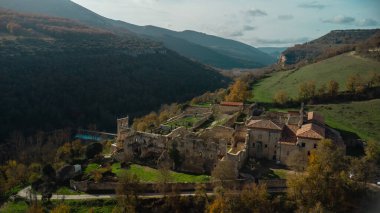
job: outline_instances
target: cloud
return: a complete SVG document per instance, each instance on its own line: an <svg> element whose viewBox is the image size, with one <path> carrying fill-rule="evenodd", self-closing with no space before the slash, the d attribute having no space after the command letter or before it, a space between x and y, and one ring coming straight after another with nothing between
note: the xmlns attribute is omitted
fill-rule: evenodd
<svg viewBox="0 0 380 213"><path fill-rule="evenodd" d="M249 16L254 17L264 16L267 16L267 13L265 11L258 9L251 9L247 11L246 10L246 14Z"/></svg>
<svg viewBox="0 0 380 213"><path fill-rule="evenodd" d="M364 26L362 27L369 26L376 26L380 24L375 20L370 18L366 18L364 19L358 20L357 22L357 26Z"/></svg>
<svg viewBox="0 0 380 213"><path fill-rule="evenodd" d="M243 27L243 31L252 31L256 29L257 28L252 26L246 25Z"/></svg>
<svg viewBox="0 0 380 213"><path fill-rule="evenodd" d="M239 37L244 36L245 32L252 31L256 29L257 28L252 26L246 25L245 25L241 28L243 29L238 30L228 33L227 32L228 36L233 37Z"/></svg>
<svg viewBox="0 0 380 213"><path fill-rule="evenodd" d="M325 8L327 6L322 4L321 4L316 1L311 1L313 2L303 3L298 5L298 7L312 9L320 9L320 10Z"/></svg>
<svg viewBox="0 0 380 213"><path fill-rule="evenodd" d="M278 18L280 20L290 20L294 18L294 16L290 14L286 14L282 15L279 15Z"/></svg>
<svg viewBox="0 0 380 213"><path fill-rule="evenodd" d="M310 40L309 38L305 37L301 37L299 38L294 38L276 39L269 39L257 38L255 39L255 43L258 43L266 45L270 44L275 45L293 44L298 43L304 43Z"/></svg>
<svg viewBox="0 0 380 213"><path fill-rule="evenodd" d="M339 15L340 16L336 16L333 18L323 20L321 21L325 23L340 24L351 24L355 22L355 18L349 16L345 16Z"/></svg>

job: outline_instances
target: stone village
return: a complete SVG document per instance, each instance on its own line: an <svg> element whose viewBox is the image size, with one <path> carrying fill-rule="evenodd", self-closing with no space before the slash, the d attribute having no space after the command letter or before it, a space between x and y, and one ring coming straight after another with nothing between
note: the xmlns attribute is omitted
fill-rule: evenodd
<svg viewBox="0 0 380 213"><path fill-rule="evenodd" d="M303 106L299 111L277 112L263 112L257 109L256 104L249 105L237 102L222 102L218 104L207 106L189 106L179 115L170 119L152 132L142 132L136 131L129 127L128 117L117 120L117 143L113 145L114 149L114 155L121 157L129 154L135 161L142 162L151 166L156 166L162 163L168 163L172 170L200 174L210 174L219 161L232 161L236 171L240 170L248 160L255 160L264 159L272 161L278 164L287 165L292 157L298 156L306 161L312 149L318 149L318 142L322 139L326 138L330 139L339 146L345 148L343 140L337 131L325 125L324 118L315 112L305 112ZM170 154L174 149L178 154L178 159L172 159Z"/></svg>

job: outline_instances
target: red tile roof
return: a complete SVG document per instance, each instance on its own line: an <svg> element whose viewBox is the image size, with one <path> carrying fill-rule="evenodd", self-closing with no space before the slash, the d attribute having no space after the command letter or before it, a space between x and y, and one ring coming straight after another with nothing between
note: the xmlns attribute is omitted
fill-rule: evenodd
<svg viewBox="0 0 380 213"><path fill-rule="evenodd" d="M245 105L241 102L221 102L220 105L225 106L237 106L235 107L239 106L241 106Z"/></svg>
<svg viewBox="0 0 380 213"><path fill-rule="evenodd" d="M296 132L297 137L313 139L321 139L325 138L325 128L319 126L315 124L309 123L311 124L306 124L301 127L301 128L297 130L297 134Z"/></svg>
<svg viewBox="0 0 380 213"><path fill-rule="evenodd" d="M311 121L316 121L320 123L320 124L324 124L324 117L321 115L315 112L308 112L308 120Z"/></svg>
<svg viewBox="0 0 380 213"><path fill-rule="evenodd" d="M252 120L248 122L247 127L250 128L266 129L277 130L282 130L282 127L276 124L270 120Z"/></svg>
<svg viewBox="0 0 380 213"><path fill-rule="evenodd" d="M280 141L280 142L289 143L294 143L294 145L297 141L297 138L296 133L299 128L298 125L285 125L283 129L282 135Z"/></svg>

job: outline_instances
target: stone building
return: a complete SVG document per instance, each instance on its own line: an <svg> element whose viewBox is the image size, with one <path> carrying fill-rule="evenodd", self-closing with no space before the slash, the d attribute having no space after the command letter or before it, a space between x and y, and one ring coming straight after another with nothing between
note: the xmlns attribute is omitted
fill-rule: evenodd
<svg viewBox="0 0 380 213"><path fill-rule="evenodd" d="M169 163L175 170L194 173L210 173L219 161L234 161L238 170L242 168L248 158L266 159L287 165L292 156L301 155L306 161L311 151L318 148L318 144L321 139L330 138L340 146L345 147L339 132L326 126L322 116L314 112L305 113L302 107L300 111L290 111L286 113L276 112L269 112L259 116L252 116L244 122L236 122L236 118L243 113L249 115L254 114L252 110L253 106L245 106L240 103L226 102L222 104L213 106L213 115L220 113L229 114L233 121L233 126L226 122L224 126L215 126L203 129L199 129L179 127L166 134L159 134L135 131L128 126L128 118L118 119L118 149L132 154L134 160L154 167L162 163ZM174 150L179 154L179 159L172 159ZM198 114L199 110L194 107L189 109Z"/></svg>

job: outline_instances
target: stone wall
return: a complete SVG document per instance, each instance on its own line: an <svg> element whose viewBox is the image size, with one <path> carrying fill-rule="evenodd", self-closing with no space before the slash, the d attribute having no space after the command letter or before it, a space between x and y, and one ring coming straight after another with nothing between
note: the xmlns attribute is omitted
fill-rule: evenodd
<svg viewBox="0 0 380 213"><path fill-rule="evenodd" d="M279 140L281 136L281 131L277 131L264 129L250 129L249 132L248 147L249 145L249 155L254 157L256 158L260 158L273 159L275 156L274 160L276 160L277 150L277 145Z"/></svg>
<svg viewBox="0 0 380 213"><path fill-rule="evenodd" d="M117 182L106 182L96 183L92 181L70 181L70 187L76 190L86 192L94 192L92 193L101 192L109 192L114 193L116 188L119 183ZM176 188L179 191L194 191L198 183L168 183L168 189ZM140 183L139 190L140 188L140 192L148 193L157 192L158 184L156 183ZM237 180L225 181L237 189L242 189L245 184L250 183L249 181L242 179ZM220 184L217 182L208 182L204 184L207 191L212 191L215 185Z"/></svg>

